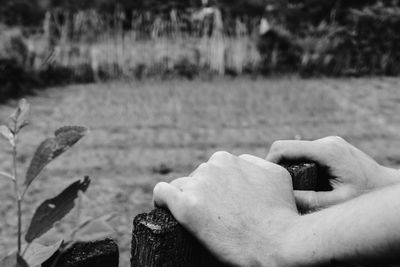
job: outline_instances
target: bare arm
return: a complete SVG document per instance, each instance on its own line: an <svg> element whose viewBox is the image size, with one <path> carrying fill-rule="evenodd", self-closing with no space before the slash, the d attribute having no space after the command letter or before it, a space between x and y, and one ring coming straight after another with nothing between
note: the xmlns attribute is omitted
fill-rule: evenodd
<svg viewBox="0 0 400 267"><path fill-rule="evenodd" d="M362 163L340 168L338 173L351 174L348 179L340 180L340 176L335 177L341 182L332 196L340 202L353 196L358 195L347 202L307 215L299 215L296 208L295 197L293 193L292 181L288 172L280 166L256 157L245 155L237 157L226 152L218 152L211 157L208 162L203 163L191 176L177 179L168 184L160 183L154 188L154 201L158 206L167 207L181 224L194 235L222 261L237 266L306 266L331 262L332 260L370 263L372 259L379 261L387 260L400 252L400 184L380 189L371 190L364 194L359 193L369 186L370 177L376 177L383 181L386 173L377 164L361 153L354 159ZM346 149L347 145L341 141L334 147ZM341 196L342 192L355 194ZM355 182L351 181L352 176L357 178Z"/></svg>
<svg viewBox="0 0 400 267"><path fill-rule="evenodd" d="M350 261L348 262L370 263L374 261L381 263L385 261L392 262L400 255L400 185L397 185L368 193L349 201L318 212L302 216L287 233L282 242L282 257L285 261L284 266L307 266L322 263Z"/></svg>

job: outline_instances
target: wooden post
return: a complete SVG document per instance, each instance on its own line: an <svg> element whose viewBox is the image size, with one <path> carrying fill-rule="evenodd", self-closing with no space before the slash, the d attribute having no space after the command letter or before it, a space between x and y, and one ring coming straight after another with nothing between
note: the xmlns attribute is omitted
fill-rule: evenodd
<svg viewBox="0 0 400 267"><path fill-rule="evenodd" d="M221 267L226 265L221 263L209 252L176 221L169 211L157 208L149 213L141 214L135 217L133 224L132 244L131 251L132 255L131 262L131 267L196 267L217 266ZM320 191L327 189L325 184L321 183L317 178L318 172L316 164L312 163L301 163L299 164L282 164L290 173L292 177L294 189L299 190L311 190Z"/></svg>
<svg viewBox="0 0 400 267"><path fill-rule="evenodd" d="M82 243L78 243L74 245L69 249L64 252L60 255L58 252L49 259L44 263L43 262L42 267L118 267L119 263L119 251L118 246L112 239L106 239L101 241ZM56 261L56 264L53 263Z"/></svg>

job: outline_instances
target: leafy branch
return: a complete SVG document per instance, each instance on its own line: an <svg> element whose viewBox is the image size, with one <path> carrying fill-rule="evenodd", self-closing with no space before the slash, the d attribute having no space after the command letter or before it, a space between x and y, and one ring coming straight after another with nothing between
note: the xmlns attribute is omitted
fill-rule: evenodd
<svg viewBox="0 0 400 267"><path fill-rule="evenodd" d="M25 196L31 184L35 181L42 171L47 165L74 145L83 137L87 134L88 130L86 127L78 126L66 126L55 131L54 136L45 140L39 145L34 154L26 173L24 182L21 186L19 182L17 160L18 151L17 149L19 133L24 127L28 125L28 118L30 107L26 100L22 99L18 104L18 106L8 119L7 125L0 125L0 136L7 140L12 149L12 174L1 171L0 176L8 179L13 182L17 209L17 247L16 252L12 253L0 261L0 267L30 267L39 266L53 255L57 251L63 252L66 248L62 246L62 241L48 247L33 242L52 228L54 224L62 219L74 208L76 199L78 198L80 193L85 193L90 184L90 178L86 177L71 184L56 197L46 200L36 209L25 236L26 246L22 247L22 204ZM112 233L112 228L103 220L91 220L83 225L79 225L77 229L72 233L72 237L77 237L68 244L70 245L76 242L89 241L104 237Z"/></svg>

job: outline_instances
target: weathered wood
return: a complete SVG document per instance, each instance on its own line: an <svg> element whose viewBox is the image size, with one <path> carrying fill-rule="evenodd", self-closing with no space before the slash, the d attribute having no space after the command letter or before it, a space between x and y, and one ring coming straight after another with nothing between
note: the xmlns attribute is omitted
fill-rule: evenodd
<svg viewBox="0 0 400 267"><path fill-rule="evenodd" d="M42 264L42 267L50 267L54 266L54 261L57 260L55 267L118 267L119 263L119 252L118 245L111 239L108 239L99 241L84 243L78 243L74 245L60 256L59 252L54 255L48 260Z"/></svg>
<svg viewBox="0 0 400 267"><path fill-rule="evenodd" d="M141 214L135 217L133 224L131 267L196 267L217 266L221 267L225 265L217 261L214 256L210 253L176 221L169 211L157 208L149 213ZM297 164L281 164L288 170L292 177L294 189L299 190L311 190L320 191L326 189L326 184L321 184L318 180L318 169L315 163L301 163Z"/></svg>
<svg viewBox="0 0 400 267"><path fill-rule="evenodd" d="M199 259L199 251L201 248L196 240L190 235L186 231L174 218L169 211L158 208L147 214L141 214L136 217L134 221L134 231L132 239L132 253L131 266L158 266L173 267L196 266Z"/></svg>

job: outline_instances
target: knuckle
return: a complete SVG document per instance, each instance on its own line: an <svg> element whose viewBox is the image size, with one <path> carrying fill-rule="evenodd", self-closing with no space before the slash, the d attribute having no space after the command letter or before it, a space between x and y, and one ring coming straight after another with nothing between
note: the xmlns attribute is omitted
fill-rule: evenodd
<svg viewBox="0 0 400 267"><path fill-rule="evenodd" d="M285 142L281 140L278 140L273 142L270 149L270 153L275 154L279 153L282 149L283 149L284 145Z"/></svg>
<svg viewBox="0 0 400 267"><path fill-rule="evenodd" d="M209 168L209 163L203 163L199 165L194 171L191 175L191 176L196 177L205 173L206 173Z"/></svg>
<svg viewBox="0 0 400 267"><path fill-rule="evenodd" d="M164 191L164 187L165 189L166 184L165 182L161 182L157 184L156 184L154 188L153 189L153 198L156 198L162 196L162 195Z"/></svg>
<svg viewBox="0 0 400 267"><path fill-rule="evenodd" d="M330 136L319 140L319 142L318 142L321 149L324 149L325 156L326 155L330 157L334 157L337 153L338 154L341 149L340 148L340 143L339 139L334 136Z"/></svg>
<svg viewBox="0 0 400 267"><path fill-rule="evenodd" d="M345 150L347 146L347 142L342 138L337 136L330 136L319 140L319 142L320 146L324 148L326 153L331 154L337 154L344 151Z"/></svg>
<svg viewBox="0 0 400 267"><path fill-rule="evenodd" d="M345 143L344 139L338 136L329 136L320 140L327 144L331 145L335 145L342 144L344 141Z"/></svg>
<svg viewBox="0 0 400 267"><path fill-rule="evenodd" d="M243 154L241 155L237 158L244 159L248 159L254 157L249 154Z"/></svg>
<svg viewBox="0 0 400 267"><path fill-rule="evenodd" d="M345 139L339 136L335 136L336 139L340 142L346 142Z"/></svg>
<svg viewBox="0 0 400 267"><path fill-rule="evenodd" d="M274 141L271 146L271 149L277 149L281 147L282 147L282 146L284 142L285 141L279 140L275 141Z"/></svg>
<svg viewBox="0 0 400 267"><path fill-rule="evenodd" d="M335 136L330 136L317 140L317 142L320 146L326 150L326 152L335 151L340 147L341 143L340 139Z"/></svg>
<svg viewBox="0 0 400 267"><path fill-rule="evenodd" d="M207 163L203 163L199 165L197 169L199 171L204 171L208 169L208 165L210 164Z"/></svg>
<svg viewBox="0 0 400 267"><path fill-rule="evenodd" d="M329 160L332 164L332 160L337 161L341 161L345 156L350 154L351 156L352 147L349 143L342 138L338 136L330 136L320 140L319 145L320 149L324 151L324 158Z"/></svg>
<svg viewBox="0 0 400 267"><path fill-rule="evenodd" d="M163 182L159 182L161 183L157 183L154 188L153 191L153 195L155 195L159 194L159 193L162 189L164 185L163 186Z"/></svg>
<svg viewBox="0 0 400 267"><path fill-rule="evenodd" d="M232 156L229 152L223 151L217 151L219 152L215 152L211 157L209 161L212 162L216 161L225 160L231 158Z"/></svg>

